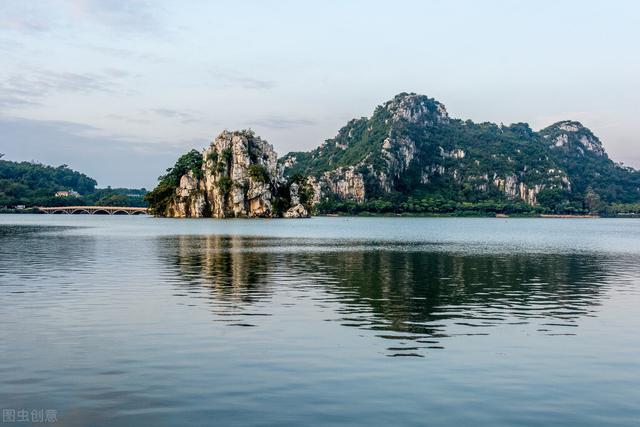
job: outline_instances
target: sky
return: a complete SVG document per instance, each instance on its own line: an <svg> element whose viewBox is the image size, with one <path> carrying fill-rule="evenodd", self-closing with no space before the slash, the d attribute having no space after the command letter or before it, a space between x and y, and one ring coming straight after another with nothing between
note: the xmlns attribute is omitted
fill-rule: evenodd
<svg viewBox="0 0 640 427"><path fill-rule="evenodd" d="M202 149L223 130L250 128L273 145L279 154L315 148L352 118L371 115L375 107L403 91L430 95L445 105L451 117L500 123L527 122L536 130L563 119L576 119L596 133L612 159L640 169L640 46L640 1L458 1L454 0L392 1L285 1L1 0L0 7L0 152L9 160L35 161L55 165L66 164L97 179L100 187L154 188L157 177L173 164L179 155L193 148Z"/></svg>

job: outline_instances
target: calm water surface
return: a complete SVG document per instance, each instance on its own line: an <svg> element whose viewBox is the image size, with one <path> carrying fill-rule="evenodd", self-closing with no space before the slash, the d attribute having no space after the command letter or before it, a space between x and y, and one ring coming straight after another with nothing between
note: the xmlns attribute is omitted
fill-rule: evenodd
<svg viewBox="0 0 640 427"><path fill-rule="evenodd" d="M640 220L465 219L409 218L316 218L309 220L177 220L140 217L1 215L0 220L0 406L4 409L55 409L59 426L279 425L590 426L640 426Z"/></svg>

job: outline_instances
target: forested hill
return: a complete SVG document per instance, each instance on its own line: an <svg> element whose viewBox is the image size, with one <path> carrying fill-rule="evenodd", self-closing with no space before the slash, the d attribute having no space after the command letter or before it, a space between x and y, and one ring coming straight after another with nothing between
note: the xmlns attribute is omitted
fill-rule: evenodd
<svg viewBox="0 0 640 427"><path fill-rule="evenodd" d="M536 133L526 122L507 126L450 118L442 103L423 95L403 93L376 108L372 116L349 121L334 137L310 152L291 152L280 160L287 176L299 175L310 176L309 185L314 188L320 212L413 212L556 213L598 213L637 209L640 201L640 172L613 162L607 155L601 141L587 128L575 121L561 121Z"/></svg>
<svg viewBox="0 0 640 427"><path fill-rule="evenodd" d="M71 169L65 165L55 167L31 162L17 162L0 159L0 209L24 205L28 207L39 206L84 205L137 206L146 206L143 197L147 190L141 189L118 189L108 188L100 189L96 188L97 182L92 178ZM54 194L60 191L70 191L77 192L78 196L58 197Z"/></svg>

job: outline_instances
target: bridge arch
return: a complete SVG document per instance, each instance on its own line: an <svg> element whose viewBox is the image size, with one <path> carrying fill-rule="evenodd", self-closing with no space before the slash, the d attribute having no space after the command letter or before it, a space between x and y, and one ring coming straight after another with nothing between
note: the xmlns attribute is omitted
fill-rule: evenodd
<svg viewBox="0 0 640 427"><path fill-rule="evenodd" d="M139 215L148 214L148 209L143 207L108 206L59 206L55 207L39 207L38 209L42 212L48 214L74 214L107 215Z"/></svg>

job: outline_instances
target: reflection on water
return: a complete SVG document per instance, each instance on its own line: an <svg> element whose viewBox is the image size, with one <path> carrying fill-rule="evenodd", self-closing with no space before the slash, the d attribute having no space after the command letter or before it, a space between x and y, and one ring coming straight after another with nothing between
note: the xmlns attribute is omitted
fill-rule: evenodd
<svg viewBox="0 0 640 427"><path fill-rule="evenodd" d="M439 251L415 251L415 245L395 245L390 249L382 243L368 243L377 250L365 250L352 242L326 241L324 246L301 239L275 239L226 236L177 236L158 239L163 264L176 271L175 286L191 297L209 297L213 313L233 325L253 326L257 323L251 316L270 315L269 305L259 305L265 312L256 312L253 307L259 302L271 299L276 293L297 289L296 298L312 298L319 307L338 302L335 320L344 326L376 331L378 337L390 340L389 355L420 355L427 349L442 349L446 344L446 338L453 335L489 335L492 325L535 323L537 333L574 335L578 318L595 314L616 266L631 260L595 254L504 254L484 255Z"/></svg>
<svg viewBox="0 0 640 427"><path fill-rule="evenodd" d="M640 303L640 234L634 221L583 221L569 222L472 220L384 219L313 219L305 222L267 221L170 221L125 217L58 218L26 215L10 220L0 216L0 409L57 409L58 426L286 425L429 425L636 426L640 415L640 351L638 307ZM366 237L369 228L375 231L375 239Z"/></svg>

